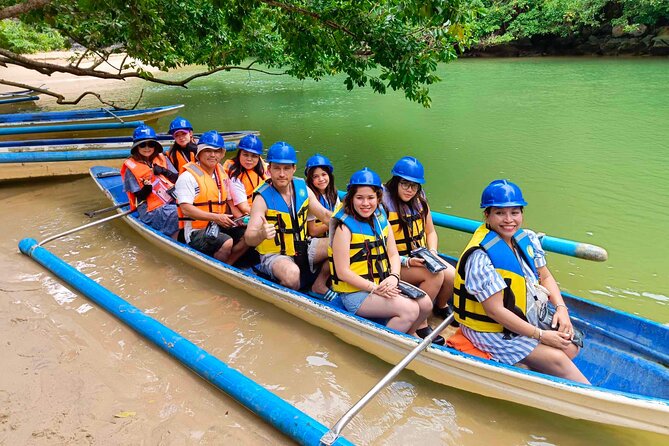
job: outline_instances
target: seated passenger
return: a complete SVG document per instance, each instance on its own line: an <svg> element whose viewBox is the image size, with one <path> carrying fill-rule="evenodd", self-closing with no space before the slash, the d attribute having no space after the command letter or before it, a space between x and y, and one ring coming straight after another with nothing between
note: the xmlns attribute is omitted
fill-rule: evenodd
<svg viewBox="0 0 669 446"><path fill-rule="evenodd" d="M194 162L196 159L197 147L193 139L193 127L189 121L181 117L177 117L171 122L168 133L174 137L175 141L168 152L167 156L175 167L179 173L182 171L183 166L189 162Z"/></svg>
<svg viewBox="0 0 669 446"><path fill-rule="evenodd" d="M197 149L196 162L190 162L183 166L183 170L176 183L175 190L179 205L180 226L183 230L183 237L186 243L193 248L226 263L231 263L235 260L233 246L243 235L243 228L237 227L228 211L225 183L227 178L219 162L221 156L220 152L224 151L225 144L223 139L217 131L213 130L203 134L198 143Z"/></svg>
<svg viewBox="0 0 669 446"><path fill-rule="evenodd" d="M521 229L523 221L523 207L527 205L518 186L506 180L497 180L490 183L483 191L480 207L484 209L485 223L478 228L462 254L456 268L454 307L455 317L460 323L462 332L476 348L490 354L493 360L511 365L522 364L536 371L583 383L590 384L572 360L580 350L572 341L574 333L568 310L556 282L547 267L543 249L536 234L532 231ZM541 289L539 283L548 290L549 298L556 308L551 325L555 330L545 330L539 327L539 321Z"/></svg>
<svg viewBox="0 0 669 446"><path fill-rule="evenodd" d="M266 164L261 156L263 151L263 143L256 135L246 135L240 141L238 145L238 151L235 157L226 161L223 165L223 169L230 179L230 183L229 192L233 207L232 210L235 218L245 215L250 215L253 191L269 177Z"/></svg>
<svg viewBox="0 0 669 446"><path fill-rule="evenodd" d="M399 283L400 261L392 232L384 211L379 207L382 199L382 186L379 176L365 167L351 176L342 205L332 217L329 252L332 281L332 286L326 297L331 299L338 294L347 310L362 317L373 318L388 318L387 327L414 335L419 323L420 307L417 301L404 297L397 287Z"/></svg>
<svg viewBox="0 0 669 446"><path fill-rule="evenodd" d="M340 202L335 185L333 172L334 168L329 159L319 154L316 154L307 160L305 171L305 176L307 184L318 200L327 210L333 211ZM315 243L319 243L317 239L329 236L329 225L324 223L317 219L315 215L309 213L307 217L307 225L308 235L312 238L309 244ZM328 291L327 284L329 277L329 263L323 262L319 273L319 277L314 284L312 291L319 294L324 294ZM316 272L316 265L310 265L312 272ZM327 245L320 244L323 250L327 249Z"/></svg>
<svg viewBox="0 0 669 446"><path fill-rule="evenodd" d="M124 161L121 171L125 191L128 195L131 208L138 210L140 220L157 230L169 236L175 237L178 233L178 222L177 207L171 194L178 175L176 169L163 154L163 147L156 139L156 133L151 127L143 125L136 128L133 134L133 143L130 157Z"/></svg>
<svg viewBox="0 0 669 446"><path fill-rule="evenodd" d="M429 295L432 301L436 301L436 309L448 309L447 303L452 297L455 269L446 262L441 261L446 269L433 273L426 269L424 260L416 256L412 256L412 251L418 248L426 248L438 257L438 236L433 221L431 212L422 186L425 182L423 165L415 157L403 157L396 163L391 171L392 177L384 186L383 202L393 231L398 251L402 260L401 279L419 287ZM421 316L424 321L416 332L422 339L433 331L427 324L427 319L432 309L432 302L422 301ZM444 339L438 336L435 342L443 345Z"/></svg>
<svg viewBox="0 0 669 446"><path fill-rule="evenodd" d="M329 222L331 213L321 205L303 179L294 178L297 161L295 149L285 142L277 142L270 147L267 157L271 179L267 179L254 193L250 218L245 236L246 243L250 246L255 246L260 256L260 271L284 286L296 290L306 286L309 279L309 264L317 264L327 259L327 239L323 238L311 245L307 245L307 212L312 212L320 221Z"/></svg>

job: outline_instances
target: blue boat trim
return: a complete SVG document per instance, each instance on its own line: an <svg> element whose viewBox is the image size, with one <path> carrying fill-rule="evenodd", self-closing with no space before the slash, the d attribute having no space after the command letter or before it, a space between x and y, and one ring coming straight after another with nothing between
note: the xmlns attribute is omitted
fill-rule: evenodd
<svg viewBox="0 0 669 446"><path fill-rule="evenodd" d="M37 96L27 96L25 97L17 97L6 99L0 99L0 105L10 104L15 103L28 102L35 101L41 99Z"/></svg>
<svg viewBox="0 0 669 446"><path fill-rule="evenodd" d="M20 152L0 153L0 164L19 163L56 162L79 161L84 161L110 159L126 159L130 154L130 146L127 149L91 150L52 151L42 152ZM226 150L236 150L237 145L233 142L225 142Z"/></svg>
<svg viewBox="0 0 669 446"><path fill-rule="evenodd" d="M592 387L564 379L506 365L469 355L447 347L438 346L433 344L433 348L446 350L450 353L490 365L565 385L597 390L639 400L654 401L669 406L669 361L669 327L646 319L601 305L567 293L562 293L575 325L586 333L586 346L574 362L592 382ZM284 287L278 284L254 275L250 272L220 262L145 226L150 231L165 242L186 250L204 262L214 262L219 266L246 275L248 279L292 295L297 300L308 300L312 303L344 314L360 323L403 337L417 343L417 339L346 311L337 299L329 302ZM95 178L115 204L126 202L126 198L119 175ZM90 173L95 177L101 173L119 172L117 168L93 167ZM614 357L619 360L612 373ZM613 331L617 334L615 338L606 335ZM591 328L592 324L598 326L597 331Z"/></svg>
<svg viewBox="0 0 669 446"><path fill-rule="evenodd" d="M28 150L33 146L86 145L90 144L127 143L129 148L132 144L132 136L111 136L109 137L68 138L54 139L31 140L13 141L0 141L0 149L5 148L27 148ZM224 139L236 137L248 134L255 134L256 132L249 130L220 132ZM158 134L156 139L160 142L174 142L174 136L167 134ZM200 134L193 135L198 138ZM230 150L226 145L226 150Z"/></svg>
<svg viewBox="0 0 669 446"><path fill-rule="evenodd" d="M230 396L267 422L294 440L305 445L316 445L329 429L297 408L243 375L168 327L147 315L137 308L78 271L46 249L37 245L36 240L27 238L19 242L20 251L30 257L140 334L203 378ZM353 444L340 436L335 444L341 446Z"/></svg>
<svg viewBox="0 0 669 446"><path fill-rule="evenodd" d="M65 121L70 120L93 119L109 118L109 117L132 120L134 116L151 113L155 114L184 107L183 104L132 110L111 110L103 108L78 110L26 113L0 114L0 126L5 126L13 124L34 123L42 123L47 124L53 121Z"/></svg>
<svg viewBox="0 0 669 446"><path fill-rule="evenodd" d="M73 124L51 125L38 126L18 127L8 127L0 128L0 136L11 135L48 133L81 131L102 130L129 129L133 129L143 124L143 121L131 121L127 122L94 123L86 124Z"/></svg>

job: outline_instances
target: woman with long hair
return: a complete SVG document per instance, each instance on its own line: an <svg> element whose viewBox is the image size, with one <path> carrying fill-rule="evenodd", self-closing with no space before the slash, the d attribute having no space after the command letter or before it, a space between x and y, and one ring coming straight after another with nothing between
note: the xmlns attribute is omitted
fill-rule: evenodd
<svg viewBox="0 0 669 446"><path fill-rule="evenodd" d="M347 187L347 193L338 211L332 216L329 253L332 282L331 288L324 297L329 300L339 297L347 310L362 317L387 319L387 326L395 330L415 335L421 310L418 301L427 297L414 300L403 296L398 289L399 282L400 262L393 234L384 211L380 207L382 196L382 187L380 177L374 172L365 168L353 174Z"/></svg>
<svg viewBox="0 0 669 446"><path fill-rule="evenodd" d="M415 157L403 157L396 163L391 171L392 177L384 186L384 204L395 238L402 265L400 276L405 281L420 288L429 295L434 303L427 308L422 308L423 323L416 333L423 338L430 334L432 330L427 323L427 319L432 309L448 308L447 304L452 296L455 271L453 267L438 257L438 237L423 187L425 182L423 166ZM418 248L423 248L431 252L436 260L442 262L443 271L431 272L426 268L425 260L414 254ZM434 341L443 345L444 339L440 335Z"/></svg>
<svg viewBox="0 0 669 446"><path fill-rule="evenodd" d="M269 177L266 162L262 159L263 147L263 143L256 135L246 135L240 141L238 145L238 150L235 157L226 161L223 165L223 169L229 178L229 191L231 198L231 210L235 218L245 215L249 215L252 201L253 191Z"/></svg>

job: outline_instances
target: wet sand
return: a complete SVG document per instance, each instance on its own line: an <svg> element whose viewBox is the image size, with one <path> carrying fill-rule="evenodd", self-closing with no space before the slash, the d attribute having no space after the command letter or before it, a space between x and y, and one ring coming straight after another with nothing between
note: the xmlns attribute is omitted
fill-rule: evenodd
<svg viewBox="0 0 669 446"><path fill-rule="evenodd" d="M0 269L3 273L0 279L0 355L3 364L0 376L0 445L65 445L144 444L148 445L219 444L290 444L289 440L248 411L137 335L110 315L82 301L73 313L48 295L59 296L66 302L75 295L52 278L37 264L18 252L17 243L22 236L34 235L38 227L29 217L18 226L16 216L35 216L35 206L49 208L51 200L47 196L33 197L29 190L36 190L28 184L14 184L0 187L0 198L4 210L0 230L5 235L0 242ZM129 82L107 81L56 74L48 78L21 68L0 68L0 77L47 88L67 95L69 100L88 88L103 91L128 87ZM35 55L40 61L62 60L66 53ZM96 100L87 97L79 106L98 107L102 105ZM56 102L43 95L39 102L42 107ZM48 183L41 183L41 189L49 189ZM2 86L2 91L12 91L10 87ZM110 332L118 335L109 339Z"/></svg>

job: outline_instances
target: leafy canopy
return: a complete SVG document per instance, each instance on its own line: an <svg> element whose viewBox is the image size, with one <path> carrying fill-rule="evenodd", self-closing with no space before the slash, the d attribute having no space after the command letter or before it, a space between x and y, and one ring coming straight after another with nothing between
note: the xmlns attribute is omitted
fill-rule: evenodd
<svg viewBox="0 0 669 446"><path fill-rule="evenodd" d="M254 69L260 66L299 78L317 79L344 72L346 88L370 86L376 92L385 93L387 89L402 90L407 98L429 107L428 86L439 80L435 73L438 63L455 60L458 52L471 43L473 22L478 12L477 0L297 0L52 0L49 4L21 16L22 21L35 25L48 25L84 48L103 56L115 53L126 53L132 58L163 70L194 64L204 65L211 69ZM124 68L134 70L143 78L151 81L153 76L130 63ZM17 0L0 0L0 7L12 4Z"/></svg>

